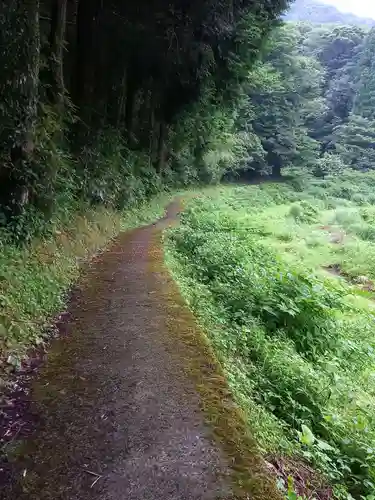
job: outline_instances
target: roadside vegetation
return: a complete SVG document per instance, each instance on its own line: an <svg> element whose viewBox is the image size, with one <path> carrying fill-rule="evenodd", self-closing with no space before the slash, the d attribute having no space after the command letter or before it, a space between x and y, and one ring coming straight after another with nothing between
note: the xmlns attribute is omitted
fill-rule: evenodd
<svg viewBox="0 0 375 500"><path fill-rule="evenodd" d="M218 182L226 172L236 170L247 156L244 138L236 128L234 114L236 96L276 19L287 6L286 0L261 1L256 8L250 0L233 4L216 0L207 5L197 0L189 2L158 0L152 4L146 0L136 2L84 0L32 0L28 2L11 0L0 7L0 88L2 99L0 110L0 347L1 373L19 364L21 353L44 339L44 325L62 307L64 296L78 275L78 264L91 256L125 226L157 218L154 210L147 208L150 200L160 200L165 192L172 192L192 186ZM234 64L239 39L241 43L241 68Z"/></svg>
<svg viewBox="0 0 375 500"><path fill-rule="evenodd" d="M265 458L278 478L279 487L291 498L339 498L372 499L375 486L375 393L374 389L375 359L374 316L375 308L375 225L374 174L349 173L338 177L314 178L307 175L293 177L285 183L245 186L223 186L208 191L190 203L181 216L181 227L170 230L166 237L167 260L186 300L202 324L222 366L237 402L247 415L248 424Z"/></svg>
<svg viewBox="0 0 375 500"><path fill-rule="evenodd" d="M121 213L104 207L87 207L78 213L53 221L48 234L41 240L36 238L26 247L21 247L7 240L6 234L2 234L0 245L0 350L3 354L2 364L7 371L19 368L27 348L34 345L43 343L50 334L49 326L53 317L63 310L66 293L71 285L75 283L84 264L109 245L111 240L121 231L150 223L163 215L165 206L175 193L165 193L155 197L152 201Z"/></svg>
<svg viewBox="0 0 375 500"><path fill-rule="evenodd" d="M114 234L124 213L134 211L162 192L216 184L229 179L240 180L263 176L278 178L292 165L303 174L307 171L319 176L338 174L346 169L369 170L373 169L374 99L375 78L373 73L375 29L361 25L294 23L281 23L280 18L291 3L286 0L229 2L214 0L207 5L197 0L187 7L184 2L157 0L151 8L146 0L126 3L117 0L109 3L87 0L34 0L25 3L12 0L0 11L0 89L4 97L0 117L0 261L4 276L0 284L3 299L0 305L0 357L7 358L9 344L25 349L41 336L30 325L26 311L33 310L39 319L41 309L48 315L54 308L46 305L39 292L50 289L43 280L35 286L34 249L57 245L55 261L59 259L60 240L68 230L71 240L85 239L86 229L81 218L102 222L103 214L109 214L106 236ZM71 282L67 278L53 286L53 296L62 295ZM342 256L343 271L351 272L349 260ZM300 206L292 209L297 219ZM304 18L303 8L297 18Z"/></svg>

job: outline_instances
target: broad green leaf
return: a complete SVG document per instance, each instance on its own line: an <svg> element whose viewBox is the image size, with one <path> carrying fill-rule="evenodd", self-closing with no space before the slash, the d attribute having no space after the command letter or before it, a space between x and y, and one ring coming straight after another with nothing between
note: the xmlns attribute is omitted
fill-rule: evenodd
<svg viewBox="0 0 375 500"><path fill-rule="evenodd" d="M310 428L305 425L302 425L302 433L300 433L300 442L308 446L312 446L315 441L315 437Z"/></svg>

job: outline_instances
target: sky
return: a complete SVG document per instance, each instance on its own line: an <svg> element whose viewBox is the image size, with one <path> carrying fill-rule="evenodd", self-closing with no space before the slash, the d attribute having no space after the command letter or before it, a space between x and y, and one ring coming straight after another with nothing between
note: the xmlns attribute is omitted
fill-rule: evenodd
<svg viewBox="0 0 375 500"><path fill-rule="evenodd" d="M355 14L358 16L374 18L375 20L375 0L319 0L322 2L331 5L333 5L340 10L344 12L350 12Z"/></svg>

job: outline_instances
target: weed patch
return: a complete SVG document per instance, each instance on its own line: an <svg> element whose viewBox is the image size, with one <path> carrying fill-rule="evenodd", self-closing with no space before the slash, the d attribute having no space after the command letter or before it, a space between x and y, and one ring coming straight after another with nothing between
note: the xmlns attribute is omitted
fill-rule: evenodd
<svg viewBox="0 0 375 500"><path fill-rule="evenodd" d="M341 498L370 499L375 487L375 455L372 451L375 445L375 402L372 382L375 371L375 343L372 332L374 321L373 309L363 293L375 270L372 264L374 252L368 252L371 233L366 225L372 225L373 212L371 207L353 201L354 181L350 175L341 181L322 180L314 185L287 184L221 188L192 202L182 215L181 227L170 230L166 237L167 260L190 306L200 320L217 355L224 367L227 380L247 418L248 425L265 456L288 457L320 472L324 484L330 483L332 487L322 487L318 493L311 488L308 498ZM326 197L345 200L349 207L342 208L339 202L331 205L324 203ZM348 232L338 246L328 235ZM366 197L366 182L358 173L361 194ZM288 486L282 473L285 495ZM347 280L337 280L337 275L346 276ZM327 269L336 275L330 277Z"/></svg>

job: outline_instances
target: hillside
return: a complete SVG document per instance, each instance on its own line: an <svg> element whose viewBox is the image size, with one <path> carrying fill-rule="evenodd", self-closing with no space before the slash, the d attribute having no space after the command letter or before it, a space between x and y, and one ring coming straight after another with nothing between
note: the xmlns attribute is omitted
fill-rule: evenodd
<svg viewBox="0 0 375 500"><path fill-rule="evenodd" d="M321 181L308 176L294 177L293 182L244 186L223 186L210 190L191 202L183 213L181 226L170 231L166 237L167 260L184 296L203 327L224 370L231 389L246 418L250 435L254 436L267 461L279 477L278 484L288 500L372 500L375 482L375 457L373 452L375 440L375 396L373 380L375 365L375 345L373 332L375 287L375 210L373 194L375 183L374 173L365 174L351 173Z"/></svg>
<svg viewBox="0 0 375 500"><path fill-rule="evenodd" d="M297 0L292 5L285 17L287 20L294 21L305 21L315 23L336 23L357 25L366 26L375 26L375 20L367 18L362 18L350 13L343 13L333 6L324 4L318 1L310 0Z"/></svg>

